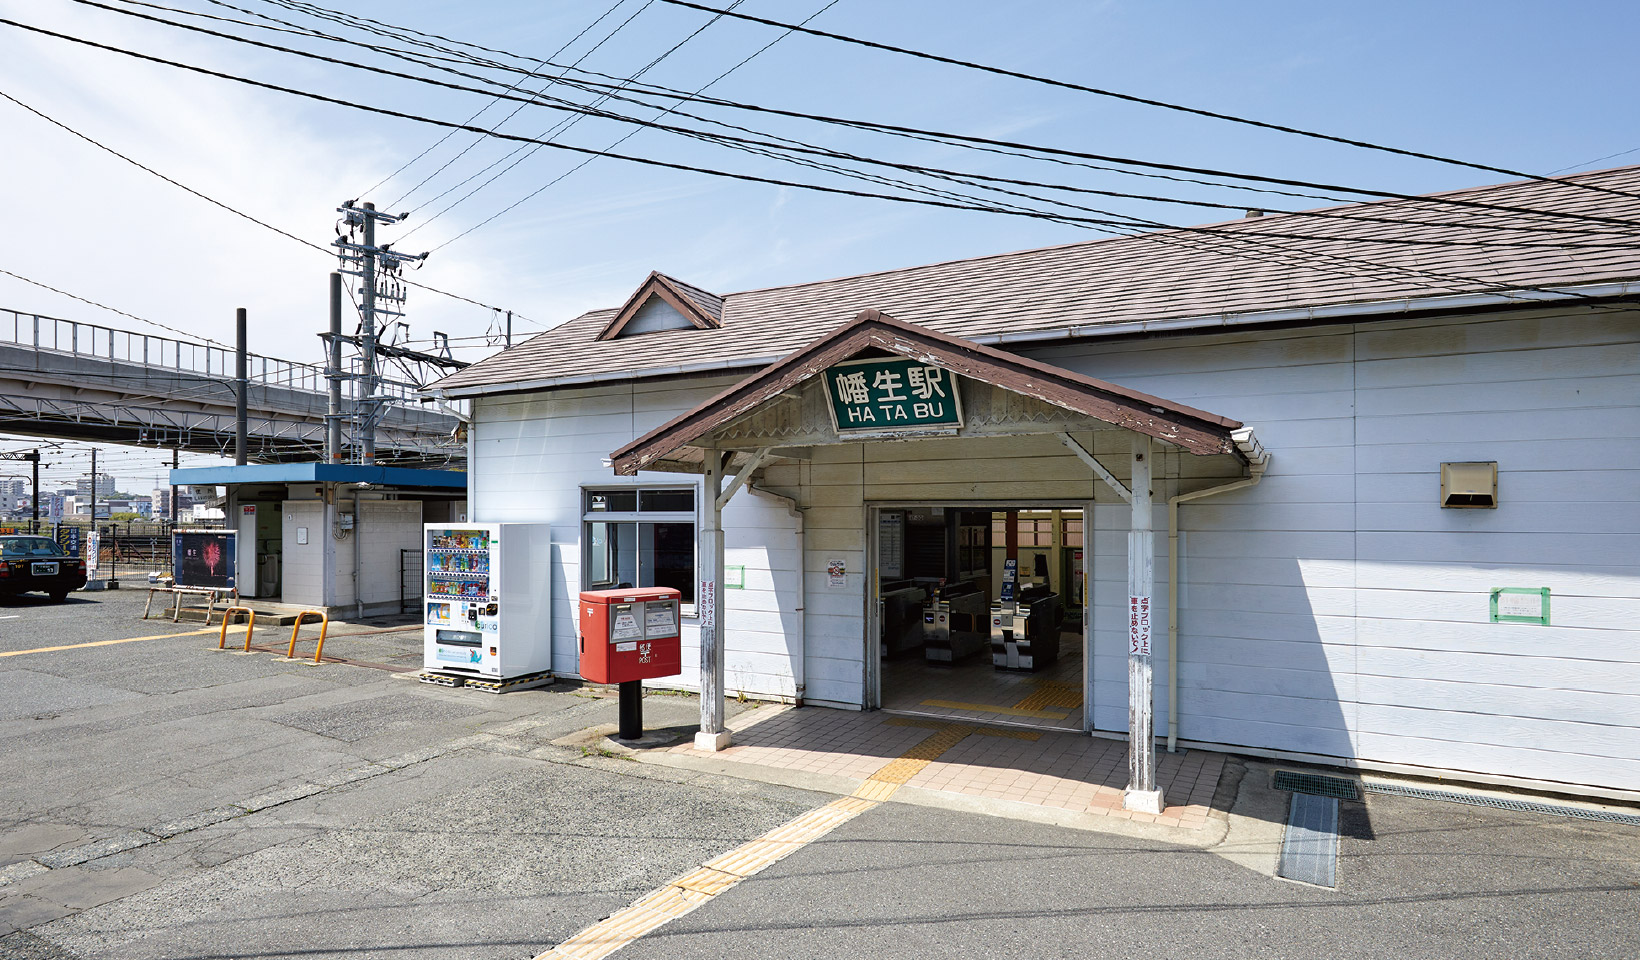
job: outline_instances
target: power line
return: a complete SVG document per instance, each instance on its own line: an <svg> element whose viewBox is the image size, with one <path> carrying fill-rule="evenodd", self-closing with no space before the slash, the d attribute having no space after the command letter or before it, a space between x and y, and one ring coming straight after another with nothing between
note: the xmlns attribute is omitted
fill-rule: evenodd
<svg viewBox="0 0 1640 960"><path fill-rule="evenodd" d="M82 140L192 195L254 224L330 257L332 252L318 245L224 203L162 173L119 151L100 142L0 90L0 96L7 100ZM106 310L188 337L194 337L198 335L136 316L5 271L18 279ZM427 291L489 310L504 309L406 278L402 282ZM548 326L515 311L514 317L544 329ZM227 345L208 337L199 337L209 343L228 349L233 349Z"/></svg>
<svg viewBox="0 0 1640 960"><path fill-rule="evenodd" d="M599 41L586 51L573 63L565 69L564 73L583 62L621 31L652 5L653 0L648 0L641 7L625 20L619 24ZM469 145L426 177L405 194L406 197L453 164L479 143L484 142L488 138L476 137ZM585 30L548 57L537 63L535 70L539 71L541 67L551 63L552 58L557 56L577 39L606 17L622 4L626 0L619 0L616 4L610 8ZM522 102L497 124L497 127L509 121L521 111L528 104ZM553 84L561 79L564 74L562 72L559 77L550 78L546 86L534 92L536 96L543 95ZM533 71L508 88L506 92L514 91L526 80L537 75ZM424 202L421 206L434 202L446 195L450 191L446 191L431 199ZM502 97L497 96L483 109L487 110L493 104L501 102ZM453 136L456 131L450 131L443 139ZM477 117L475 113L474 117L470 117L467 122L471 122ZM434 215L434 219L445 211ZM491 164L486 170L495 165Z"/></svg>
<svg viewBox="0 0 1640 960"><path fill-rule="evenodd" d="M656 93L640 90L631 91L642 95L659 96L675 100L681 98L709 104L772 114L889 133L932 137L955 142L959 145L982 144L1059 156L1077 157L1202 175L1244 179L1253 181L1394 199L1413 201L1423 204L1449 205L1473 209L1619 225L1627 230L1640 226L1640 221L1554 210L1543 210L1442 196L1423 196L1339 185L1270 177L1226 171L1072 151L1038 145L1016 143L882 124L784 110L695 95L688 92L649 84L638 84L664 92ZM621 115L593 109L587 106L556 98L521 98L507 93L495 94L491 91L448 82L290 48L141 14L109 7L91 0L73 0L79 3L237 42L285 53L448 89L531 102L548 108L569 112L590 112L597 116L643 126L645 122ZM488 78L427 62L394 49L352 41L315 32L313 36L382 53L417 64L496 86L502 85ZM598 86L612 90L610 95L629 102L636 102L614 93L633 82L628 78L620 78L570 67L577 72L606 77L617 82L610 84L564 81L570 86L581 84L590 91ZM677 110L674 105L672 111L682 116L755 134L755 131ZM650 126L687 136L709 136L700 131L657 124L649 122ZM506 135L491 129L486 135L520 140L532 144L535 140ZM1209 184L1236 189L1254 189L1231 184ZM507 69L502 65L484 61L481 65ZM1141 195L1127 194L1115 194L1143 200ZM1608 191L1627 197L1637 196L1619 191ZM1190 203L1186 201L1168 198L1164 202ZM449 125L444 121L429 121L443 125ZM585 148L567 148L588 152ZM267 0L267 2L282 2L282 0ZM113 51L119 48L104 47ZM1050 158L1030 157L1041 160ZM1135 172L1114 170L1113 172Z"/></svg>
<svg viewBox="0 0 1640 960"><path fill-rule="evenodd" d="M594 155L605 155L648 165L741 180L829 193L963 210L971 210L1103 226L1131 227L1132 223L1099 218L1077 217L1003 207L978 205L875 193L720 170L552 143L555 148ZM0 18L2 23L92 47L248 85L375 113L443 126L452 126L520 142L537 142L529 138L457 124L381 107L353 102L199 67L62 34ZM1402 267L1367 262L1366 266L1376 270L1437 276L1426 271L1412 271ZM1461 283L1485 288L1514 289L1506 285L1465 277L1454 277ZM1205 234L1216 237L1235 237L1220 229L1199 228L1180 228L1183 232ZM1140 235L1166 243L1166 236ZM1330 255L1331 260L1348 259ZM1309 242L1320 238L1303 237ZM1465 247L1469 244L1445 244Z"/></svg>
<svg viewBox="0 0 1640 960"><path fill-rule="evenodd" d="M440 249L487 225L575 173L594 161L597 157L589 157L520 199L441 243L434 250ZM693 95L698 95L744 66L791 34L790 30L774 39L694 91ZM832 0L801 22L806 24L836 5L841 0ZM605 149L613 149L639 133L644 127L636 127ZM650 122L654 122L675 111L680 101L676 101ZM633 76L634 81L642 75L641 71Z"/></svg>
<svg viewBox="0 0 1640 960"><path fill-rule="evenodd" d="M186 336L196 336L185 331L132 314L127 312L23 276L0 267L0 273L51 292L155 327ZM216 341L205 338L200 338L220 347L231 349Z"/></svg>
<svg viewBox="0 0 1640 960"><path fill-rule="evenodd" d="M1598 192L1633 198L1640 195L1584 184L1556 180L1540 175L1312 131L1074 83L909 49L717 8L685 0L663 0L669 4L717 14L861 46L1120 100L1320 140L1500 174L1526 180L1571 185Z"/></svg>
<svg viewBox="0 0 1640 960"><path fill-rule="evenodd" d="M528 147L513 151L514 155L522 153L517 159L466 194L439 211L410 231L412 233L418 230L442 216L458 205L464 202L535 154L540 150L540 145ZM561 122L538 136L542 140L553 141L572 128L588 115L599 115L594 112L602 103L606 102L613 96L613 92L601 96L588 105L586 110L578 111L578 115ZM722 17L713 17L710 21L695 30L683 39L655 58L628 78L627 82L634 82L696 37ZM591 157L551 182L555 183L579 169L587 163L591 163ZM745 0L734 0L730 8L737 6ZM523 109L522 104L509 117ZM443 244L440 244L438 249L453 241L447 241ZM575 64L571 64L571 68L577 65L580 61ZM624 142L624 138L616 143ZM644 9L650 5L646 3ZM508 209L513 209L511 205ZM641 13L642 9L637 12Z"/></svg>

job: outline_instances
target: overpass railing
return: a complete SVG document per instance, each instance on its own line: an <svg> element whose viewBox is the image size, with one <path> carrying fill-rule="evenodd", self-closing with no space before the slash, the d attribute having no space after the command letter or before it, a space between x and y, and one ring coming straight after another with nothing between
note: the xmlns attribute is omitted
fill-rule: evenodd
<svg viewBox="0 0 1640 960"><path fill-rule="evenodd" d="M115 328L0 308L0 342L57 354L138 364L153 368L193 373L218 379L234 375L235 352L232 348L122 330ZM325 367L249 353L247 375L253 383L323 394L328 389ZM377 394L407 403L416 401L416 385L378 377ZM359 393L357 380L349 379L343 384L343 395L353 400ZM350 376L357 371L356 357L348 370Z"/></svg>

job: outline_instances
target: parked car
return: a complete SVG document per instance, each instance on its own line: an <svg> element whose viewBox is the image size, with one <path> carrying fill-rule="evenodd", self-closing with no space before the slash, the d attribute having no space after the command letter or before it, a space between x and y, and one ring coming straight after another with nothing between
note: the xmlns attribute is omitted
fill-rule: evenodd
<svg viewBox="0 0 1640 960"><path fill-rule="evenodd" d="M83 587L87 581L84 559L68 556L55 540L47 536L0 535L0 598L13 597L26 592L44 592L57 602L63 602L70 591Z"/></svg>

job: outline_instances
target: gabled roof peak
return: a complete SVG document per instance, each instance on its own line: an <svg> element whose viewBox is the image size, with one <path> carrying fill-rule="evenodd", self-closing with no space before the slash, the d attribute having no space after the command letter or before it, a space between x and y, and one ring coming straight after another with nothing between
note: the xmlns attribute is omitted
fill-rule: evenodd
<svg viewBox="0 0 1640 960"><path fill-rule="evenodd" d="M723 298L719 296L653 270L595 339L600 340L616 339L646 305L657 298L677 312L689 325L699 329L716 329L722 325Z"/></svg>

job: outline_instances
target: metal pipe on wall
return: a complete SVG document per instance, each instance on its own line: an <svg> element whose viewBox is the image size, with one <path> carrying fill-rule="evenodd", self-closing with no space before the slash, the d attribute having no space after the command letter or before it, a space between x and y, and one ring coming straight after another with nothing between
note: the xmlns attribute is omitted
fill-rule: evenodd
<svg viewBox="0 0 1640 960"><path fill-rule="evenodd" d="M1267 469L1270 457L1253 439L1250 431L1237 431L1246 437L1237 436L1237 444L1249 458L1249 473L1247 477L1218 486L1170 497L1167 502L1168 532L1168 735L1167 751L1175 753L1177 748L1177 674L1179 547L1178 507L1180 503L1234 491L1258 484Z"/></svg>

